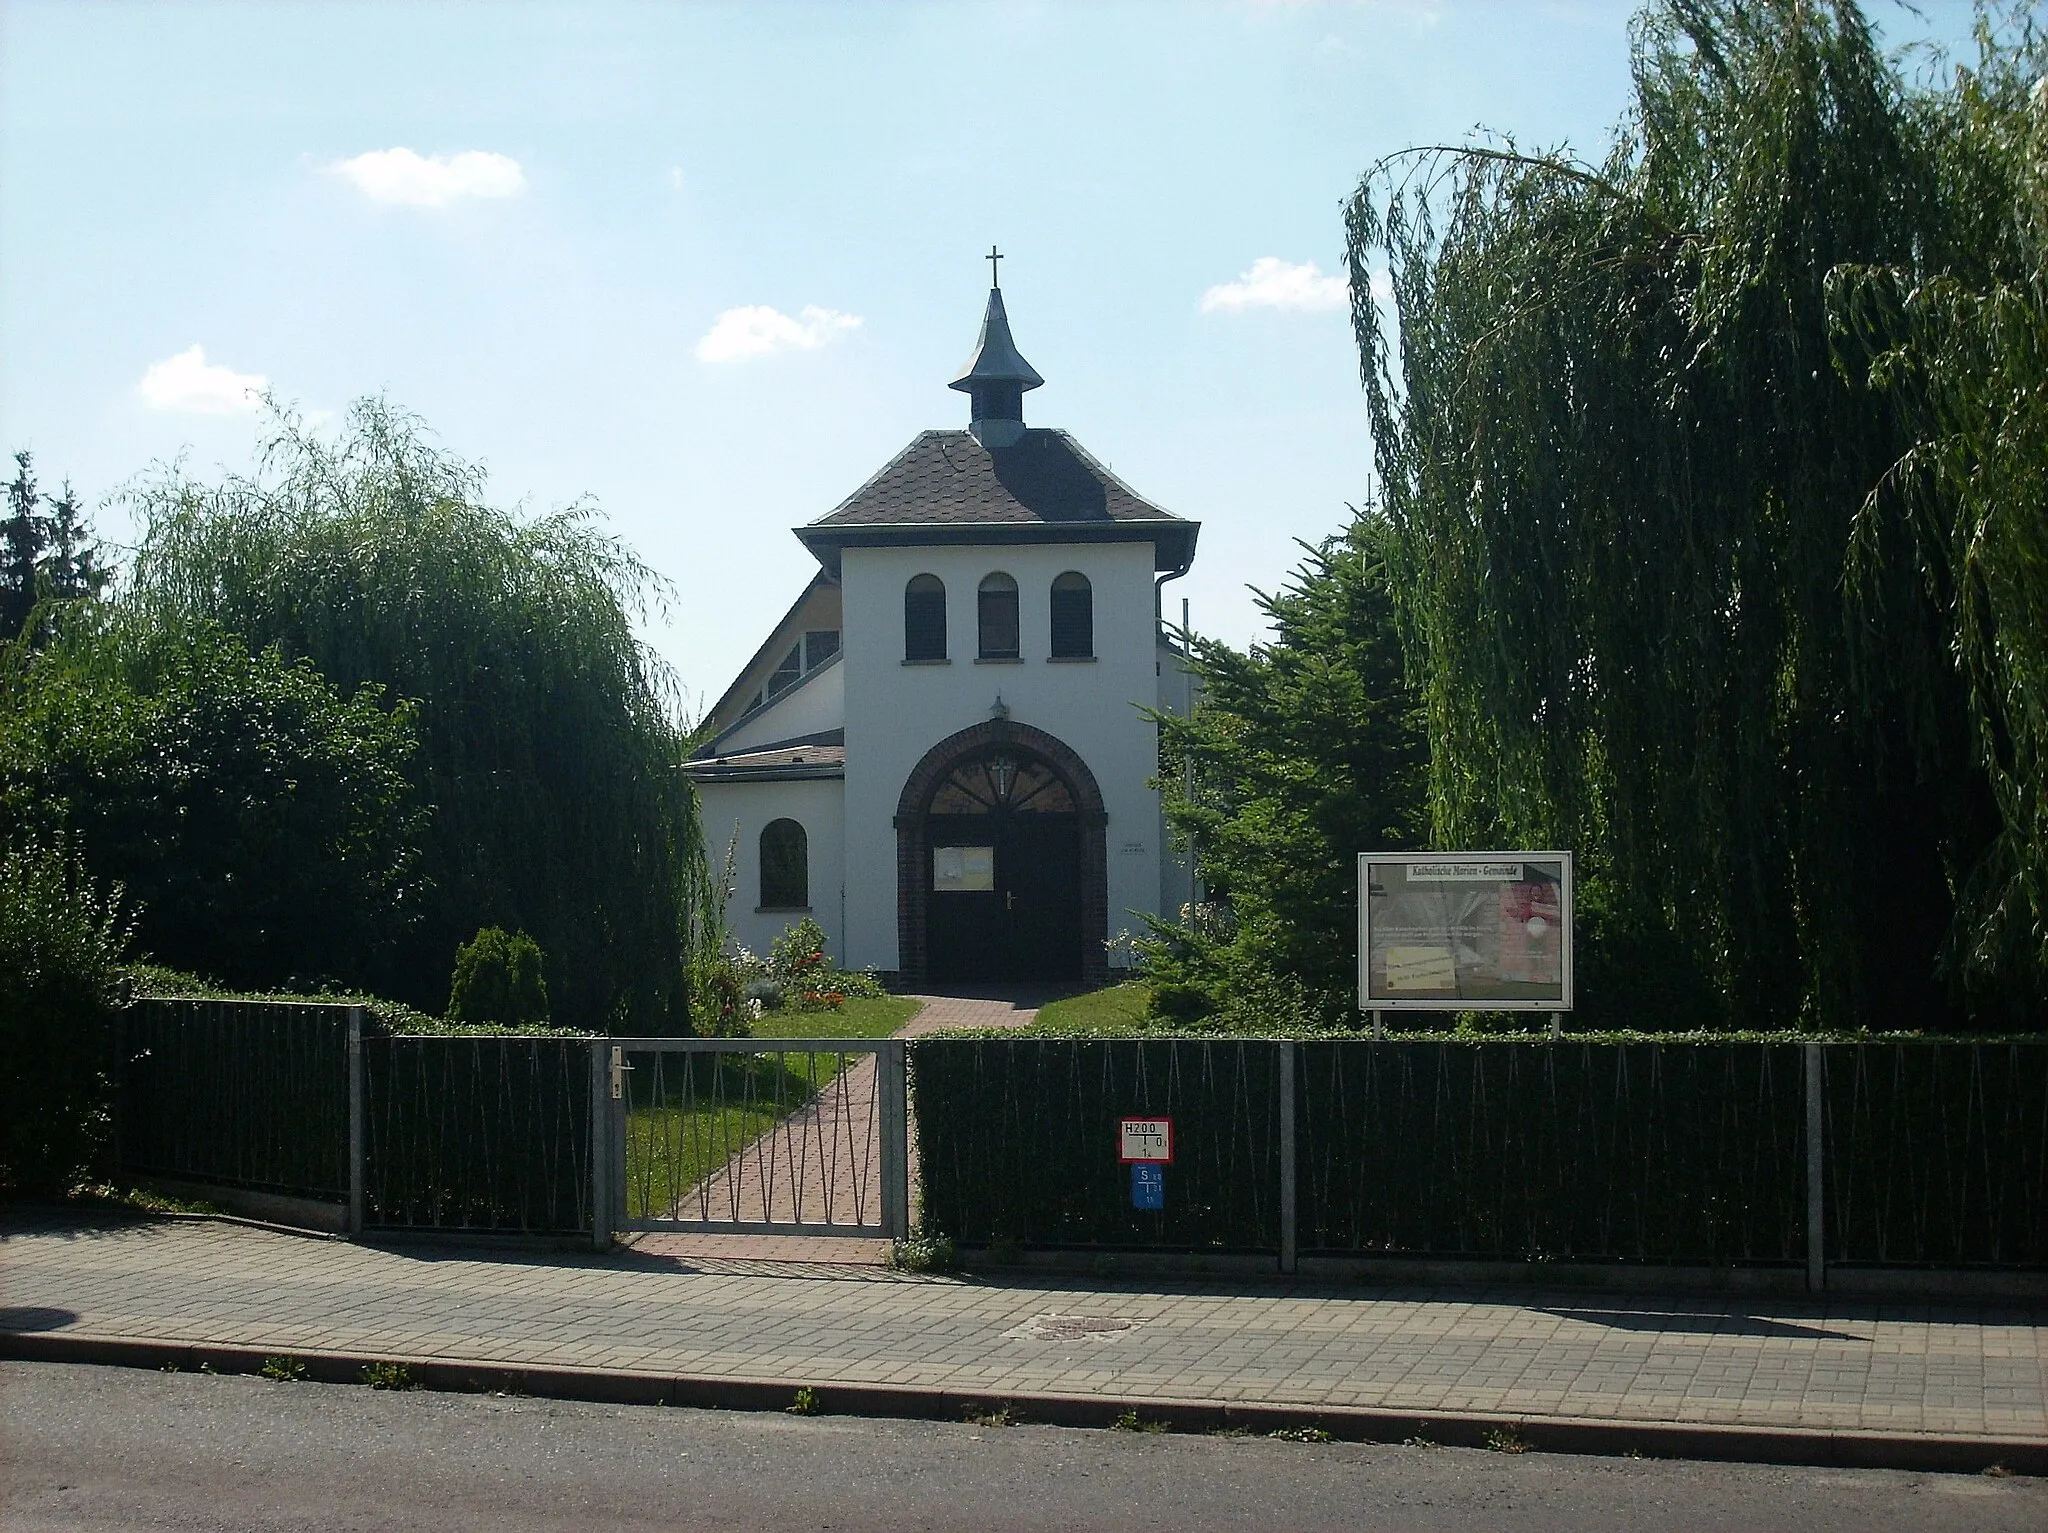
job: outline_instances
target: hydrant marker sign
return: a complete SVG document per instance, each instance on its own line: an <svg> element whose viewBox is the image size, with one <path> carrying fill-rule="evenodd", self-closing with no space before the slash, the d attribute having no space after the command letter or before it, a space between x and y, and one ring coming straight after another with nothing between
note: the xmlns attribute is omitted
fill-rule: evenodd
<svg viewBox="0 0 2048 1533"><path fill-rule="evenodd" d="M1166 1164L1172 1162L1172 1120L1168 1118L1127 1118L1120 1119L1120 1162L1128 1164Z"/></svg>
<svg viewBox="0 0 2048 1533"><path fill-rule="evenodd" d="M1405 854L1369 853L1358 856L1360 1010L1504 1010L1569 1011L1572 1006L1572 853L1550 851Z"/></svg>

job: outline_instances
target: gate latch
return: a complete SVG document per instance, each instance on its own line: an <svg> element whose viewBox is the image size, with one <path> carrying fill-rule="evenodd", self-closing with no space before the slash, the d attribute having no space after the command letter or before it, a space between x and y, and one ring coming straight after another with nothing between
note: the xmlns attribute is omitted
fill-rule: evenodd
<svg viewBox="0 0 2048 1533"><path fill-rule="evenodd" d="M614 1045L610 1051L610 1095L613 1100L622 1100L625 1074L634 1068L624 1062L624 1051L622 1046Z"/></svg>

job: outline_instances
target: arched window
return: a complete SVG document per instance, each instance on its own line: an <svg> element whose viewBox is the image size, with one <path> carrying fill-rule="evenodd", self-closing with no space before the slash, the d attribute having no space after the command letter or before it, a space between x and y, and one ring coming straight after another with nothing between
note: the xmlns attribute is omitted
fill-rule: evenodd
<svg viewBox="0 0 2048 1533"><path fill-rule="evenodd" d="M998 571L983 578L978 591L979 653L981 659L1016 659L1020 655L1018 589L1016 580Z"/></svg>
<svg viewBox="0 0 2048 1533"><path fill-rule="evenodd" d="M929 574L919 574L907 583L904 596L904 629L905 659L911 661L944 660L947 656L946 588L937 577Z"/></svg>
<svg viewBox="0 0 2048 1533"><path fill-rule="evenodd" d="M1060 575L1052 582L1050 598L1050 655L1055 658L1090 658L1094 655L1093 640L1092 589L1086 575L1071 571Z"/></svg>
<svg viewBox="0 0 2048 1533"><path fill-rule="evenodd" d="M809 907L807 840L805 829L795 820L783 818L770 822L761 832L759 843L760 865L760 906L765 909L801 909Z"/></svg>

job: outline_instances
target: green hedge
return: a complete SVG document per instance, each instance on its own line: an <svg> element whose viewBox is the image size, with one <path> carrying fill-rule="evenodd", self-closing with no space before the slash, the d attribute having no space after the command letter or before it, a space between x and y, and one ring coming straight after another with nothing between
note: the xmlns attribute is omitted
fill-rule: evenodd
<svg viewBox="0 0 2048 1533"><path fill-rule="evenodd" d="M386 1228L549 1234L588 1232L591 1226L590 1044L577 1038L491 1037L378 1037L364 1042L366 1226Z"/></svg>
<svg viewBox="0 0 2048 1533"><path fill-rule="evenodd" d="M1828 1256L1831 1261L1893 1265L2048 1267L2048 1043L1834 1045L1826 1050Z"/></svg>
<svg viewBox="0 0 2048 1533"><path fill-rule="evenodd" d="M1591 1042L1565 1040L1300 1041L1296 1053L1297 1244L1303 1254L1731 1266L1802 1265L1806 1252L1805 1050L1797 1042ZM1278 1246L1278 1044L1260 1039L1028 1037L915 1039L909 1049L926 1225L969 1244L1265 1252ZM2048 1040L1823 1044L1827 1253L1831 1262L1896 1266L2048 1268ZM1174 1116L1177 1142L1163 1213L1136 1212L1116 1152L1116 1118L1130 1113Z"/></svg>
<svg viewBox="0 0 2048 1533"><path fill-rule="evenodd" d="M1306 1043L1299 1046L1300 1249L1305 1252L1491 1259L1629 1260L1670 1264L1792 1263L1804 1260L1803 1065L1797 1045L1691 1044L1594 1045L1565 1041L1556 1044Z"/></svg>
<svg viewBox="0 0 2048 1533"><path fill-rule="evenodd" d="M1147 1247L1169 1250L1278 1250L1277 1054L1270 1044L1241 1040L925 1039L909 1045L925 1224L966 1243L1053 1247ZM1117 1161L1118 1119L1126 1115L1172 1116L1175 1127L1175 1161L1165 1170L1165 1210L1144 1213L1131 1207L1129 1170Z"/></svg>
<svg viewBox="0 0 2048 1533"><path fill-rule="evenodd" d="M348 1005L316 1003L141 999L126 1008L118 1023L122 1054L115 1116L119 1169L124 1175L167 1178L329 1201L345 1200L348 1186Z"/></svg>

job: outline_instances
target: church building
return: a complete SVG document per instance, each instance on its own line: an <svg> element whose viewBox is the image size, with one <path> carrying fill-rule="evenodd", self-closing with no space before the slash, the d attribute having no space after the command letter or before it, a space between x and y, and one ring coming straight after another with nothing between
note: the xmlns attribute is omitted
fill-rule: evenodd
<svg viewBox="0 0 2048 1533"><path fill-rule="evenodd" d="M1184 711L1191 680L1161 620L1162 586L1189 570L1199 527L1144 500L1062 430L1025 425L1022 396L1044 382L1014 345L999 283L992 288L975 351L950 387L969 396L966 430L925 430L835 509L793 531L818 562L818 572L708 716L710 738L686 766L700 794L707 857L715 869L734 858L727 922L737 942L760 953L794 920L814 917L843 967L876 969L899 985L1105 980L1109 939L1193 898L1189 868L1169 853L1157 790L1157 731L1144 710Z"/></svg>

